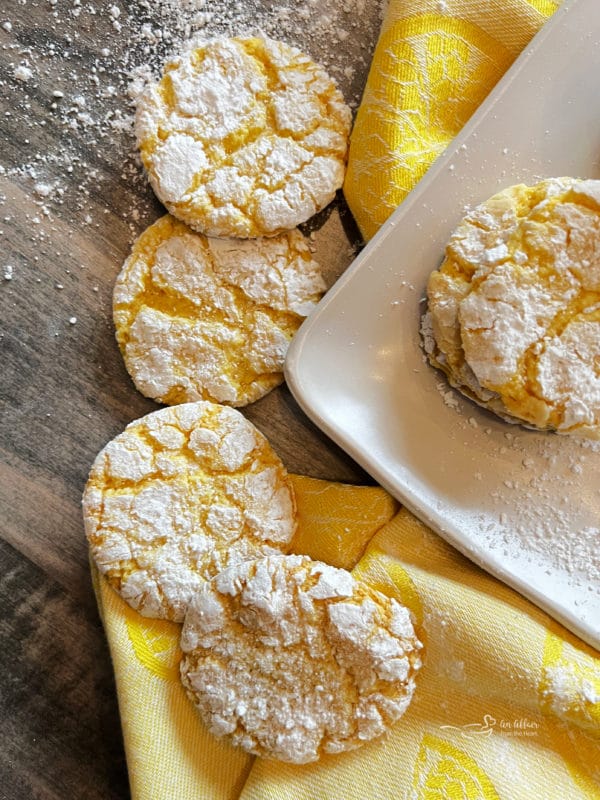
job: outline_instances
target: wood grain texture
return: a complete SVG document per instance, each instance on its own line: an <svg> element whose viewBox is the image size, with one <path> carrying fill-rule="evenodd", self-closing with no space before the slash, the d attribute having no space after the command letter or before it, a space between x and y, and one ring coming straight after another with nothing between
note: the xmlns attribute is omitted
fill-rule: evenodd
<svg viewBox="0 0 600 800"><path fill-rule="evenodd" d="M90 466L100 448L131 421L158 407L136 391L123 366L114 336L111 314L111 287L135 237L164 211L149 189L134 151L128 88L134 71L148 62L154 69L185 37L185 24L210 35L244 33L262 22L267 32L304 49L331 68L347 98L357 105L380 22L380 3L342 2L281 3L172 0L157 2L106 0L91 4L74 0L5 0L0 6L0 323L0 718L0 798L7 800L127 798L129 794L110 659L96 611L82 526L80 500ZM289 470L329 479L364 483L369 477L305 417L284 385L243 411L267 435ZM341 198L306 225L330 286L357 252L358 236Z"/></svg>
<svg viewBox="0 0 600 800"><path fill-rule="evenodd" d="M33 798L46 800L120 798L127 796L127 777L122 748L112 672L102 628L95 612L85 608L64 589L8 544L0 541L2 619L0 623L0 668L2 676L0 695L0 797L10 800Z"/></svg>

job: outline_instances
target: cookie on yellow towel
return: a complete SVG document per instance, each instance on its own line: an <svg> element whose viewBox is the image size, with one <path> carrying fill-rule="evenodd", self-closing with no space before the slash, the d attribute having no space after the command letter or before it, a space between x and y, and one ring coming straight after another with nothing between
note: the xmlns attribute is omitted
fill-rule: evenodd
<svg viewBox="0 0 600 800"><path fill-rule="evenodd" d="M415 687L415 675L420 665L420 643L415 634L408 609L356 579L348 572L301 555L267 557L228 568L202 587L189 604L180 642L185 655L181 663L182 682L209 730L251 753L294 763L309 763L324 754L350 750L385 733L409 706Z"/></svg>
<svg viewBox="0 0 600 800"><path fill-rule="evenodd" d="M428 280L428 302L435 344L430 350L431 362L444 368L453 383L502 416L518 419L533 427L600 437L600 215L600 181L555 177L532 186L516 185L504 190L469 213L451 237L442 266Z"/></svg>
<svg viewBox="0 0 600 800"><path fill-rule="evenodd" d="M313 309L326 288L318 265L313 259L306 239L297 229L274 237L249 240L223 240L206 237L192 230L169 214L153 224L139 237L116 282L113 297L113 311L117 338L127 369L139 390L145 395L167 404L206 399L239 407L256 400L283 381L283 364L289 342L303 320Z"/></svg>
<svg viewBox="0 0 600 800"><path fill-rule="evenodd" d="M328 204L343 181L351 114L338 89L324 70L300 51L281 42L260 38L219 38L188 51L166 65L161 79L147 88L137 101L136 136L144 166L157 196L176 217L209 236L242 238L276 234L296 227Z"/></svg>
<svg viewBox="0 0 600 800"><path fill-rule="evenodd" d="M132 423L100 452L93 464L83 497L84 524L94 562L112 585L129 604L144 616L182 621L191 595L221 569L250 558L287 551L295 530L296 514L293 490L286 471L264 436L239 411L223 406L202 401L161 409Z"/></svg>

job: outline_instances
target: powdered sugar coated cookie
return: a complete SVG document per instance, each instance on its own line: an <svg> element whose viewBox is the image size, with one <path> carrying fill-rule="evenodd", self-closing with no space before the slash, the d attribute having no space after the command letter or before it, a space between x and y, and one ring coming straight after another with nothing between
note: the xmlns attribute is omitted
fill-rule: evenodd
<svg viewBox="0 0 600 800"><path fill-rule="evenodd" d="M250 240L221 240L208 238L194 231L168 214L147 229L137 241L116 282L113 298L113 311L117 338L126 366L138 389L145 395L167 404L205 399L240 407L258 399L283 381L283 364L289 342L303 320L313 309L326 288L319 267L312 257L306 239L296 230L270 238Z"/></svg>
<svg viewBox="0 0 600 800"><path fill-rule="evenodd" d="M408 609L354 578L349 572L300 556L279 556L240 564L219 574L191 600L180 642L185 655L181 665L183 685L211 731L252 753L295 763L316 761L323 754L347 751L383 734L406 710L413 694L421 644L416 637Z"/></svg>
<svg viewBox="0 0 600 800"><path fill-rule="evenodd" d="M241 238L272 235L294 228L328 204L343 181L351 114L340 93L324 70L295 48L264 38L223 38L210 41L167 64L161 81L148 87L139 99L136 117L136 134L142 159L157 196L176 217L209 236Z"/></svg>
<svg viewBox="0 0 600 800"><path fill-rule="evenodd" d="M199 402L158 410L134 422L104 448L94 461L83 497L84 524L94 562L121 596L144 616L182 621L191 595L221 569L244 560L271 553L287 552L295 529L296 517L293 491L285 470L263 435L235 409L206 402Z"/></svg>
<svg viewBox="0 0 600 800"><path fill-rule="evenodd" d="M429 278L428 297L435 346L429 348L431 362L444 369L454 384L500 415L535 427L599 438L600 434L600 264L600 181L565 178L548 179L531 187L520 185L507 188L469 213L451 237L442 267Z"/></svg>

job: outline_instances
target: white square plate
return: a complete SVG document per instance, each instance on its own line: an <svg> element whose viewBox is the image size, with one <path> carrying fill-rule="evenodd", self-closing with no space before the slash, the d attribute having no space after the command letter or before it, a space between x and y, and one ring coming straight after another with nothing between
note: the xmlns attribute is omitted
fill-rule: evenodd
<svg viewBox="0 0 600 800"><path fill-rule="evenodd" d="M445 243L467 207L477 204L508 185L561 175L600 178L600 3L596 0L567 1L532 42L459 135L336 284L296 335L286 359L286 379L303 410L395 497L471 559L525 595L595 647L600 646L600 446L557 435L534 432L501 421L451 390L441 375L425 363L418 331L426 278L441 262Z"/></svg>

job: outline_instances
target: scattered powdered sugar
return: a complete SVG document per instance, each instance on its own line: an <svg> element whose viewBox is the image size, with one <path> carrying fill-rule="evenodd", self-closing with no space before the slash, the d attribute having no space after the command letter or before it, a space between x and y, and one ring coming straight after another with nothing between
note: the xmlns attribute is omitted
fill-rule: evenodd
<svg viewBox="0 0 600 800"><path fill-rule="evenodd" d="M431 391L439 394L441 402L437 412L445 436L434 443L439 457L440 487L452 486L452 500L446 500L439 490L431 501L450 531L460 531L451 537L467 555L479 562L483 560L490 571L498 573L540 605L544 602L579 621L581 635L587 639L587 632L596 629L600 606L600 528L597 511L600 500L600 441L548 432L542 433L500 420L475 405L442 380L431 383Z"/></svg>
<svg viewBox="0 0 600 800"><path fill-rule="evenodd" d="M574 658L570 663L565 660L560 663L546 666L544 670L544 694L547 699L554 714L561 718L568 720L575 714L579 717L579 722L583 721L595 726L597 707L600 702L600 696L598 674L580 663L578 659L578 653L574 653Z"/></svg>
<svg viewBox="0 0 600 800"><path fill-rule="evenodd" d="M14 70L14 77L18 80L23 82L27 82L31 79L33 74L31 69L24 65L18 65Z"/></svg>
<svg viewBox="0 0 600 800"><path fill-rule="evenodd" d="M488 496L480 504L486 507L487 512L480 515L477 537L492 554L526 566L526 572L534 579L536 573L552 576L579 591L600 595L600 532L594 512L600 493L600 484L596 479L600 462L600 441L564 436L552 433L538 433L516 427L501 423L493 421L488 425L475 409L444 383L438 381L437 388L445 404L449 405L458 422L450 437L454 439L466 437L468 431L479 439L480 444L471 445L474 485L480 492L488 486ZM489 461L480 455L489 449L496 453Z"/></svg>
<svg viewBox="0 0 600 800"><path fill-rule="evenodd" d="M37 37L34 44L26 32L28 0L22 0L11 19L2 21L3 48L12 55L12 75L0 81L0 92L7 96L5 122L17 124L22 112L41 101L48 113L40 120L39 110L34 116L31 137L18 149L13 142L4 150L2 171L29 191L33 205L45 206L62 215L89 207L90 225L99 223L89 194L98 192L98 182L106 180L104 173L119 170L123 182L143 195L133 203L123 202L124 213L134 233L140 232L140 219L149 213L145 178L134 149L133 122L134 101L150 80L155 80L165 62L184 50L218 36L264 35L301 48L334 77L350 105L357 106L385 7L384 0L368 6L361 0L346 0L334 6L311 0L299 7L290 0L275 5L260 2L230 3L225 0L168 0L86 4L78 0L50 0L47 7L47 36ZM60 141L50 149L35 146L45 125ZM33 185L63 186L63 195L55 191L42 197L34 192ZM78 221L86 215L78 213Z"/></svg>

